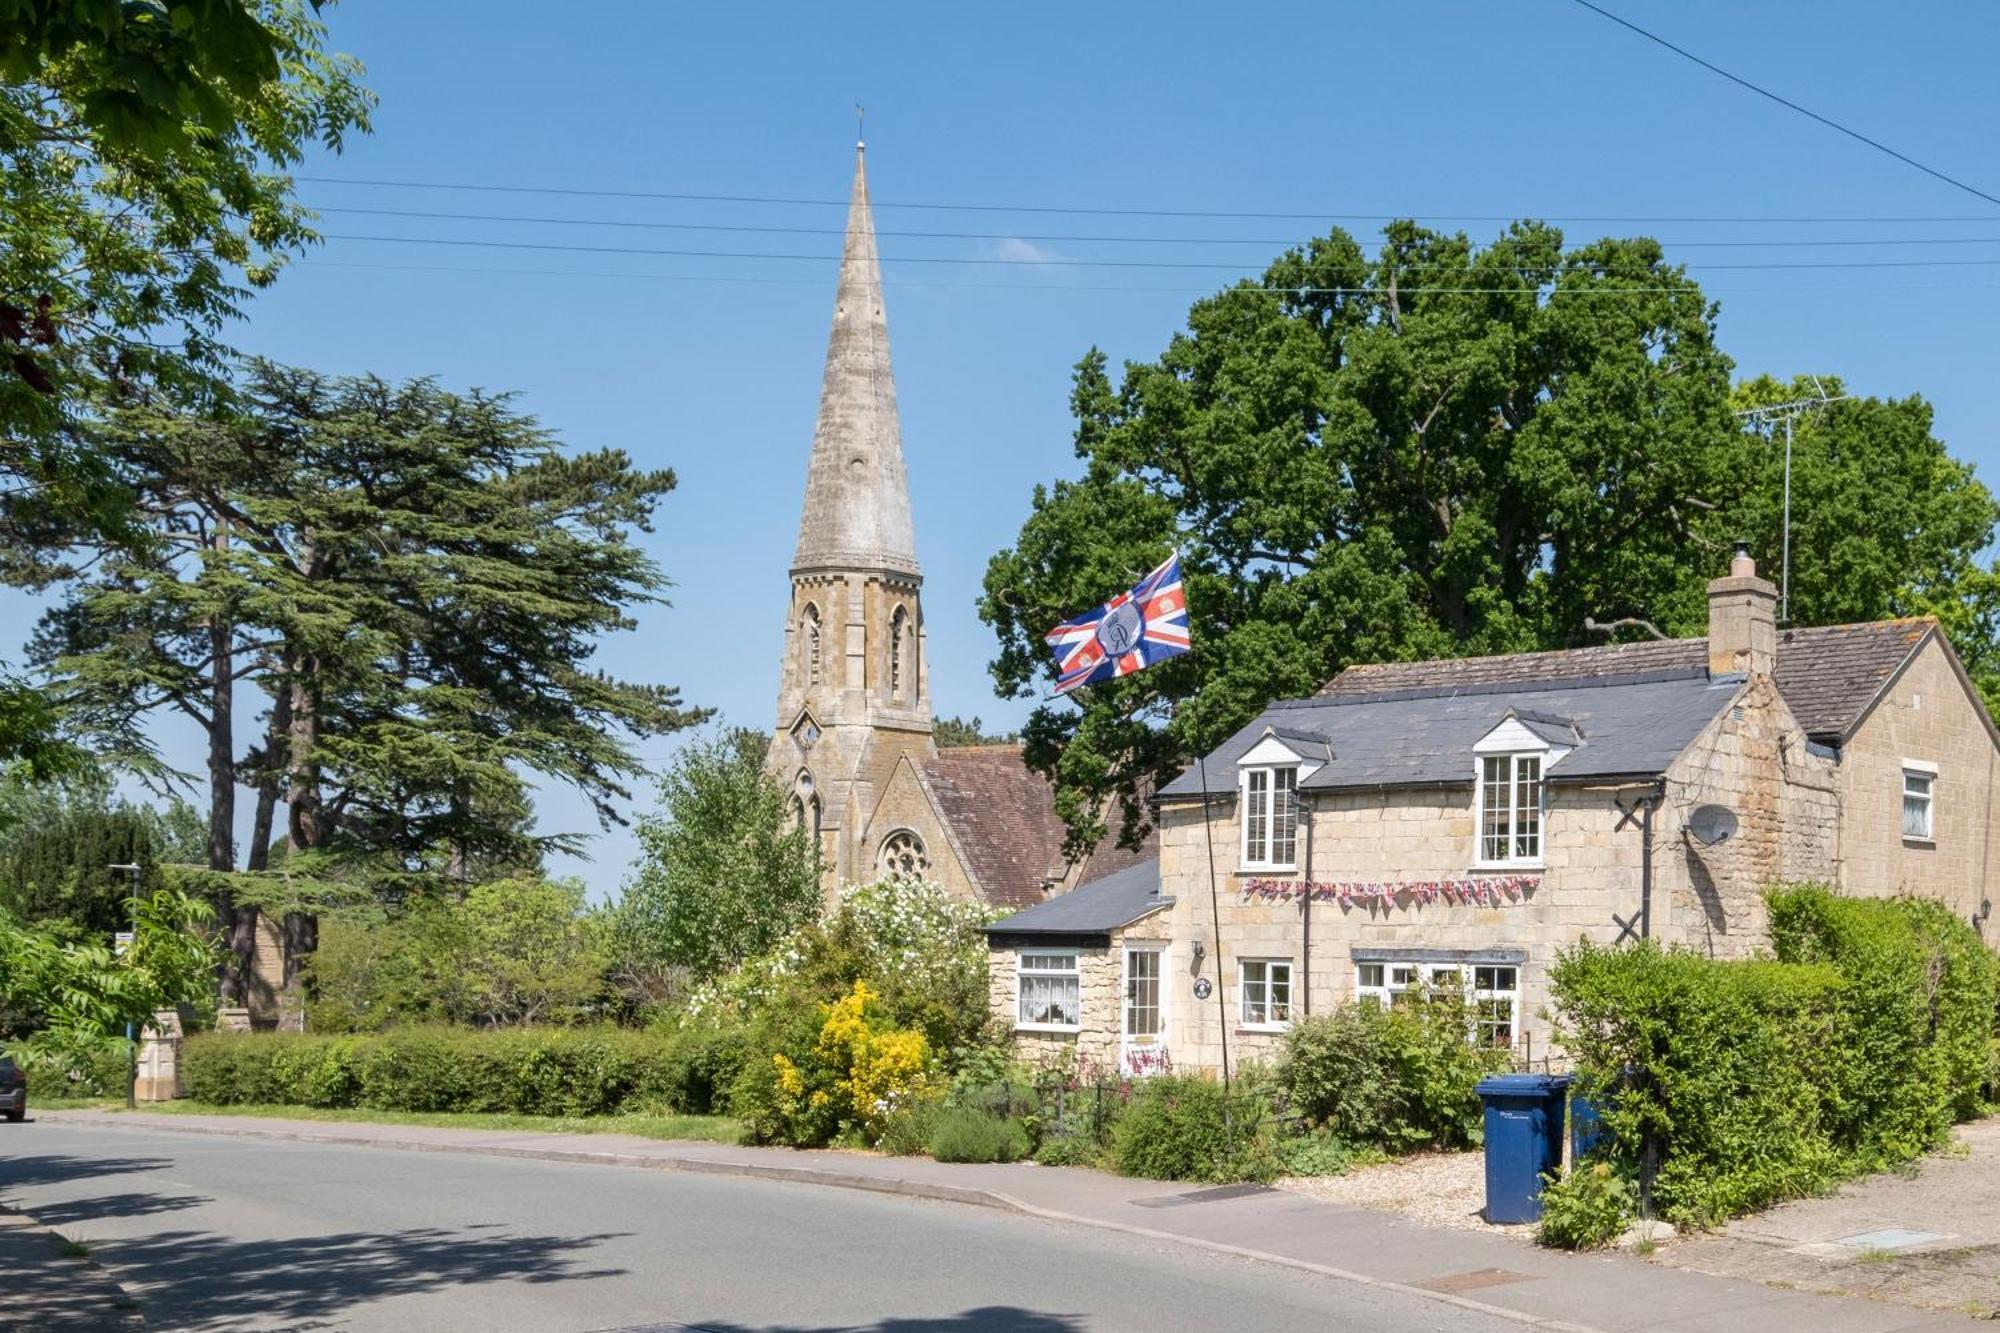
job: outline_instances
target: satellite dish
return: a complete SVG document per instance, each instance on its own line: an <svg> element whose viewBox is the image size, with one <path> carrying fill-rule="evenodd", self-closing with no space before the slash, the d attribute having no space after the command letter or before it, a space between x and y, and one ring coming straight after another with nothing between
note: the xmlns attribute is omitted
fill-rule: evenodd
<svg viewBox="0 0 2000 1333"><path fill-rule="evenodd" d="M1726 840L1737 830L1738 822L1736 815L1727 807L1714 804L1705 804L1692 811L1688 818L1687 828L1696 840L1705 846L1713 846Z"/></svg>

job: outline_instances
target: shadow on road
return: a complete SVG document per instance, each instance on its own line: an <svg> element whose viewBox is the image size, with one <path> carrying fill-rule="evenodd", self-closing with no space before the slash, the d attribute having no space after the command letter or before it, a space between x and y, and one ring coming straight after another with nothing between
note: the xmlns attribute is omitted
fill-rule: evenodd
<svg viewBox="0 0 2000 1333"><path fill-rule="evenodd" d="M581 1253L626 1233L611 1232L565 1237L417 1228L383 1232L353 1232L281 1239L245 1241L197 1231L164 1231L141 1237L98 1241L93 1255L110 1269L146 1283L145 1304L163 1327L195 1330L218 1326L268 1328L334 1315L348 1308L395 1297L498 1281L559 1282L621 1275L626 1269L579 1267Z"/></svg>
<svg viewBox="0 0 2000 1333"><path fill-rule="evenodd" d="M173 1166L171 1159L159 1157L83 1157L60 1154L0 1158L0 1188L37 1186L112 1175L163 1170Z"/></svg>
<svg viewBox="0 0 2000 1333"><path fill-rule="evenodd" d="M728 1322L701 1322L689 1324L660 1324L603 1331L603 1333L1002 1333L1071 1333L1084 1327L1081 1317L1000 1306L975 1308L943 1317L891 1318L864 1325L849 1324L820 1326L788 1325L750 1325Z"/></svg>
<svg viewBox="0 0 2000 1333"><path fill-rule="evenodd" d="M59 1229L72 1224L97 1219L117 1217L141 1217L185 1210L211 1202L207 1196L191 1195L167 1196L135 1192L129 1192L84 1199L38 1202L33 1209L34 1218L43 1225Z"/></svg>

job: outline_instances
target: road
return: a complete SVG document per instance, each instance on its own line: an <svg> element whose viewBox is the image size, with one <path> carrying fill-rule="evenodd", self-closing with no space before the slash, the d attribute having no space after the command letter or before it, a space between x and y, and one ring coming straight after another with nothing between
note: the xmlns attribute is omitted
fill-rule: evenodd
<svg viewBox="0 0 2000 1333"><path fill-rule="evenodd" d="M149 1328L199 1330L652 1331L879 1330L883 1333L1201 1329L1517 1332L1520 1325L1413 1297L1166 1244L967 1207L785 1183L538 1161L31 1123L0 1127L0 1198L81 1241L143 1304Z"/></svg>

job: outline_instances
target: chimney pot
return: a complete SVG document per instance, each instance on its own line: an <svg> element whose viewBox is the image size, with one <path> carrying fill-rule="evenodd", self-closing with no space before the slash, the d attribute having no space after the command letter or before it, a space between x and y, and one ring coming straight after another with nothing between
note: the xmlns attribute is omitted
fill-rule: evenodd
<svg viewBox="0 0 2000 1333"><path fill-rule="evenodd" d="M1738 543L1731 560L1729 574L1708 584L1709 619L1708 624L1709 670L1711 676L1738 674L1767 675L1774 670L1777 646L1776 621L1777 588L1767 580L1759 577L1746 543Z"/></svg>

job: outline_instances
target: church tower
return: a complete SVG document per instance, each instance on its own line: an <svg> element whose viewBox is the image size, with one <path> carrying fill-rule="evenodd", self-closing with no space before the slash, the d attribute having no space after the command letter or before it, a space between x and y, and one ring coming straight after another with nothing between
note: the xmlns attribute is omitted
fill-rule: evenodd
<svg viewBox="0 0 2000 1333"><path fill-rule="evenodd" d="M868 823L880 794L902 755L924 758L935 754L921 590L888 340L879 260L865 176L865 145L857 144L856 166L795 557L771 766L793 795L795 816L817 831L829 889L873 878L898 849L871 845Z"/></svg>

